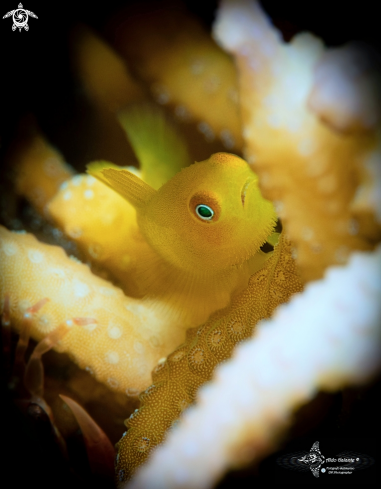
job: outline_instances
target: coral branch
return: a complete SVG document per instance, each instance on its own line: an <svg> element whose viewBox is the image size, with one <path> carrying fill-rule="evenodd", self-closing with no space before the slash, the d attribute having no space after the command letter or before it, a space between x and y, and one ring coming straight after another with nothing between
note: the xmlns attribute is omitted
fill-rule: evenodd
<svg viewBox="0 0 381 489"><path fill-rule="evenodd" d="M146 8L137 15L118 16L114 23L115 43L140 78L150 85L151 91L160 105L169 104L174 106L176 115L181 120L197 119L198 129L209 142L219 137L227 150L239 150L242 145L242 138L237 99L237 74L232 60L213 41L203 27L197 20L186 14L178 6L175 8L154 10L149 13Z"/></svg>
<svg viewBox="0 0 381 489"><path fill-rule="evenodd" d="M131 275L136 265L136 250L141 247L140 234L137 227L135 209L125 200L115 192L90 175L77 175L63 184L48 206L49 214L66 235L75 241L85 255L93 262L105 268L122 283L126 292L136 294L137 286ZM129 279L125 280L128 273Z"/></svg>
<svg viewBox="0 0 381 489"><path fill-rule="evenodd" d="M81 368L85 368L99 380L107 384L110 388L135 395L150 384L150 372L159 360L185 339L185 330L180 325L176 328L152 312L152 301L143 302L125 297L122 291L104 280L92 274L88 267L67 257L61 248L44 244L37 241L33 235L8 232L5 228L0 227L0 272L2 279L0 285L0 295L3 299L6 291L12 297L10 312L11 325L20 330L25 311L43 297L48 296L50 300L43 310L26 319L31 329L31 335L36 341L40 341L71 317L94 318L95 322L79 327L74 327L60 340L55 349L61 352L68 352Z"/></svg>
<svg viewBox="0 0 381 489"><path fill-rule="evenodd" d="M240 93L246 158L258 174L265 197L273 201L279 215L286 225L292 241L295 246L302 277L306 280L321 278L327 266L345 263L353 250L370 250L380 238L381 229L375 218L381 211L368 204L379 203L374 185L364 186L381 160L379 127L375 126L379 103L377 66L367 67L365 83L352 82L354 70L363 71L356 62L358 51L354 55L346 49L325 50L321 41L308 33L297 34L289 44L283 42L279 33L272 25L256 1L223 1L214 30L216 38L230 52L234 54L239 73ZM344 85L355 99L351 101L351 107L343 100L344 94L332 100L332 95ZM338 124L338 118L353 131L341 133L331 127ZM362 194L362 205L355 206L356 190ZM359 130L360 119L373 122ZM331 92L328 116L325 96ZM366 54L362 53L362 59L371 64ZM369 84L374 89L366 91ZM314 105L314 112L308 107Z"/></svg>
<svg viewBox="0 0 381 489"><path fill-rule="evenodd" d="M314 68L312 87L308 100L308 106L324 121L336 130L346 133L354 133L374 128L381 123L381 94L380 87L381 81L380 62L374 52L364 44L352 42L342 47L327 49Z"/></svg>
<svg viewBox="0 0 381 489"><path fill-rule="evenodd" d="M188 331L186 342L169 355L166 361L159 363L152 375L153 384L140 396L142 405L125 423L129 430L118 443L117 476L118 484L130 477L132 473L147 457L153 448L163 440L165 433L175 422L185 408L195 400L196 392L199 387L211 378L214 369L217 364L229 358L235 345L251 335L258 321L271 315L273 311L279 304L288 300L292 294L301 290L301 285L295 270L295 265L291 257L291 246L283 237L273 255L261 270L252 275L247 289L233 300L231 307L212 316L205 325Z"/></svg>
<svg viewBox="0 0 381 489"><path fill-rule="evenodd" d="M106 42L96 35L91 29L86 26L80 25L73 31L71 40L73 55L73 63L76 69L76 74L80 77L87 95L99 107L111 111L115 111L131 102L135 102L144 98L144 93L141 87L132 77L124 61L108 46Z"/></svg>
<svg viewBox="0 0 381 489"><path fill-rule="evenodd" d="M229 467L240 465L254 458L258 460L276 443L279 430L288 425L292 411L310 399L320 389L331 390L368 381L381 366L381 338L379 325L381 320L381 246L373 253L354 253L346 267L331 268L323 280L309 284L303 294L296 296L287 304L278 309L274 317L258 325L255 336L237 349L231 361L218 368L214 376L214 382L204 387L198 395L198 406L187 411L177 427L168 436L165 444L155 450L150 461L138 471L128 489L174 489L207 488L212 486ZM325 307L317 312L315 306L322 303Z"/></svg>
<svg viewBox="0 0 381 489"><path fill-rule="evenodd" d="M61 154L54 148L39 134L35 134L22 141L18 141L14 149L11 153L10 163L14 165L16 169L16 180L15 178L16 191L27 198L40 214L45 215L45 206L58 190L61 184L72 176L73 172L72 168L66 164Z"/></svg>

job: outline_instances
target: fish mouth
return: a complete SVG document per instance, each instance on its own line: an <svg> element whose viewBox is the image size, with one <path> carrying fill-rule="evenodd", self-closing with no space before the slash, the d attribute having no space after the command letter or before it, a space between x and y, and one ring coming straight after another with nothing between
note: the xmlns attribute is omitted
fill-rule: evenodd
<svg viewBox="0 0 381 489"><path fill-rule="evenodd" d="M249 177L244 184L241 191L241 198L242 206L244 206L247 192L248 188L252 182L253 183L256 180L251 177Z"/></svg>

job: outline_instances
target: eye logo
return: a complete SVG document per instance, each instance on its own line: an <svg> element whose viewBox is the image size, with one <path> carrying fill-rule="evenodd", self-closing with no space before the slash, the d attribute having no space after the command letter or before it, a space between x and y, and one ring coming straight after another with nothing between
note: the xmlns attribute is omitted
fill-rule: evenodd
<svg viewBox="0 0 381 489"><path fill-rule="evenodd" d="M3 19L12 16L13 20L12 30L14 31L18 28L20 32L24 28L27 32L29 29L28 22L29 16L38 19L38 17L32 12L23 8L23 6L20 2L17 9L10 11L3 16Z"/></svg>
<svg viewBox="0 0 381 489"><path fill-rule="evenodd" d="M319 442L315 442L312 447L309 454L308 454L297 460L309 465L312 472L315 477L319 477L320 468L325 461L325 457L321 453L319 447Z"/></svg>

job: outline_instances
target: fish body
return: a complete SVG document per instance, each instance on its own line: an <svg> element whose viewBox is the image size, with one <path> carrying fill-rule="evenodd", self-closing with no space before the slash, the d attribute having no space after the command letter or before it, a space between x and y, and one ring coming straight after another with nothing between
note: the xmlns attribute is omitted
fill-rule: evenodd
<svg viewBox="0 0 381 489"><path fill-rule="evenodd" d="M193 325L206 320L212 312L228 304L233 293L245 286L251 273L262 266L268 256L259 249L272 232L277 221L273 205L262 197L258 185L258 179L244 160L235 155L224 153L216 153L207 160L185 167L157 190L127 170L106 167L102 162L89 165L88 172L116 191L135 207L139 230L148 247L142 247L136 270L141 295L158 298L161 307L165 307L175 316Z"/></svg>
<svg viewBox="0 0 381 489"><path fill-rule="evenodd" d="M151 371L158 362L185 339L185 331L206 321L212 313L227 306L238 291L246 288L250 275L263 266L272 253L264 254L259 248L272 232L275 218L272 205L261 197L254 174L243 160L233 155L217 154L207 160L183 169L157 190L129 171L100 164L92 166L91 172L130 202L134 220L112 221L110 225L116 233L122 233L121 222L136 228L136 244L131 244L126 233L125 243L135 255L134 277L126 274L125 281L135 277L141 297L128 297L119 289L91 273L88 267L67 257L61 248L39 243L31 234L17 234L0 228L0 297L9 294L11 305L11 320L14 328L19 331L26 309L44 298L51 299L32 320L31 335L38 342L69 318L76 317L92 318L95 323L82 327L73 327L56 348L59 352L69 352L75 362L111 387L128 393L138 391L149 385ZM63 197L78 191L87 197L90 189L94 198L87 200L105 212L112 209L107 192L100 194L89 178L77 177L73 184L62 189ZM118 212L126 212L121 201L118 205ZM81 207L76 213L90 216ZM251 234L245 239L244 232Z"/></svg>

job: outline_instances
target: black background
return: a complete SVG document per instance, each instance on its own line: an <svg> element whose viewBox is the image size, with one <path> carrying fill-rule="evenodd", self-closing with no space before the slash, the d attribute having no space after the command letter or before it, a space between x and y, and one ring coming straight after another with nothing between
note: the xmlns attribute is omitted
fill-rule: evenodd
<svg viewBox="0 0 381 489"><path fill-rule="evenodd" d="M69 56L68 35L74 25L79 22L90 26L102 35L108 20L115 12L129 4L146 2L119 1L113 0L99 3L89 1L67 2L57 1L50 3L26 0L23 6L36 14L38 19L29 18L29 31L12 31L12 18L1 19L1 79L2 85L1 134L3 151L5 151L21 116L29 112L36 116L40 126L50 140L58 146L71 163L75 163L75 148L81 144L81 138L76 129L84 107L81 89L76 83ZM323 38L328 45L333 46L342 44L350 40L361 39L379 46L380 40L377 28L377 2L366 0L359 3L321 0L304 2L270 0L261 2L274 22L282 28L286 36L298 31L308 30ZM208 27L212 24L218 2L214 1L193 2L186 1L188 9L201 18ZM18 0L6 0L1 3L2 15L16 8ZM161 1L155 1L155 8L160 8Z"/></svg>

